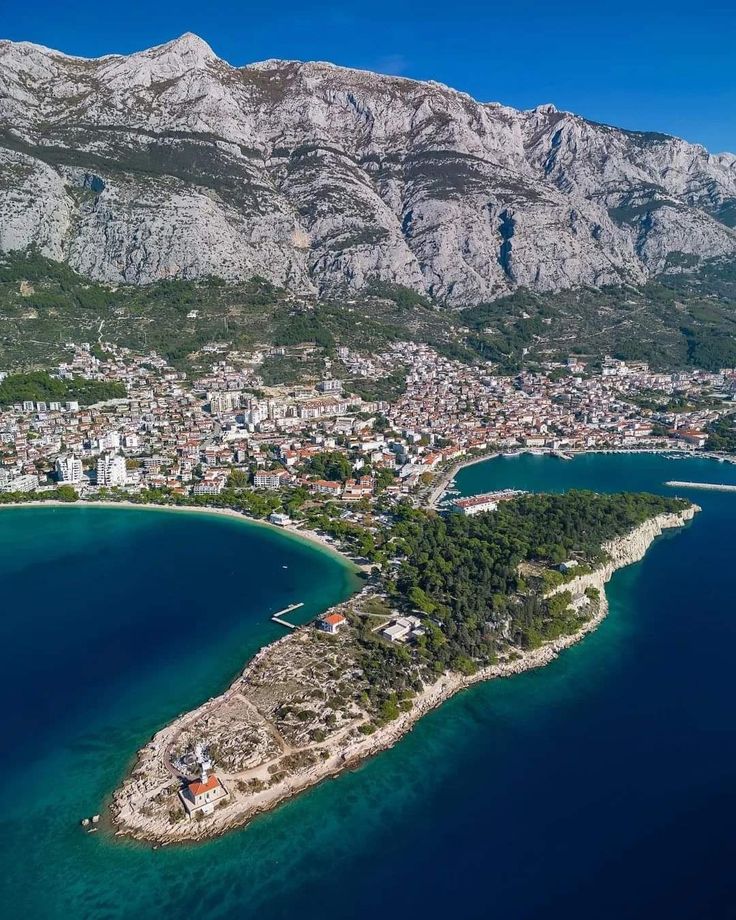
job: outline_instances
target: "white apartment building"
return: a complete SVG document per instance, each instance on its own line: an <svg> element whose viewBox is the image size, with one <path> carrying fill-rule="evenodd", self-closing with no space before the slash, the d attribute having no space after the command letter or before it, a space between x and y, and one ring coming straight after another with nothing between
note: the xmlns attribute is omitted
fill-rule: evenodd
<svg viewBox="0 0 736 920"><path fill-rule="evenodd" d="M106 433L99 438L98 445L101 451L111 450L113 451L119 449L121 442L121 438L119 432L114 430Z"/></svg>
<svg viewBox="0 0 736 920"><path fill-rule="evenodd" d="M29 492L34 490L38 487L39 479L37 475L33 474L23 474L13 477L0 476L0 492Z"/></svg>
<svg viewBox="0 0 736 920"><path fill-rule="evenodd" d="M254 487L272 490L276 490L287 484L291 477L285 470L280 471L259 471L254 474Z"/></svg>
<svg viewBox="0 0 736 920"><path fill-rule="evenodd" d="M71 455L57 458L55 466L57 478L59 482L72 485L81 483L83 480L83 469L81 460Z"/></svg>
<svg viewBox="0 0 736 920"><path fill-rule="evenodd" d="M210 404L210 409L213 414L218 414L227 413L239 409L241 404L241 394L237 391L224 391L222 392L212 392L208 394L208 400Z"/></svg>
<svg viewBox="0 0 736 920"><path fill-rule="evenodd" d="M124 457L116 454L101 455L98 459L96 469L97 473L96 480L98 486L115 487L126 485L127 477L126 461Z"/></svg>

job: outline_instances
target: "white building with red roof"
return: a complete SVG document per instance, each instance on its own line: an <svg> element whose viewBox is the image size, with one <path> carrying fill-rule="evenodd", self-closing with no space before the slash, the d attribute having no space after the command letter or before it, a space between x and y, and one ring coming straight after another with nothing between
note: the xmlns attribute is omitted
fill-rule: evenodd
<svg viewBox="0 0 736 920"><path fill-rule="evenodd" d="M197 814L208 815L214 811L215 807L229 798L229 794L226 788L217 776L213 773L208 776L206 770L203 770L200 778L189 783L185 788L180 791L180 797L189 818L194 818Z"/></svg>
<svg viewBox="0 0 736 920"><path fill-rule="evenodd" d="M343 626L348 622L344 615L337 613L332 613L324 616L317 622L320 629L331 634L336 634L342 626Z"/></svg>

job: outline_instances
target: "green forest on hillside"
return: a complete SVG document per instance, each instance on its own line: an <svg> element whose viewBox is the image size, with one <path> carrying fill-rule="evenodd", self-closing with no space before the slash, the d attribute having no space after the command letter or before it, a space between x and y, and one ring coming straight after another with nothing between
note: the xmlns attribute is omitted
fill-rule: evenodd
<svg viewBox="0 0 736 920"><path fill-rule="evenodd" d="M307 379L319 374L322 357L334 357L336 346L344 345L366 353L379 350L397 341L410 340L429 343L445 356L463 361L492 360L502 372L516 372L522 366L580 355L595 365L605 353L629 360L646 360L655 368L703 367L711 370L736 365L736 269L729 263L713 261L694 274L671 272L641 287L584 288L539 295L521 289L508 296L462 310L448 308L399 285L371 281L363 292L343 297L327 296L320 301L291 294L258 277L232 285L215 278L162 281L143 286L105 286L81 277L65 265L28 252L0 256L0 369L9 370L48 368L69 355L68 343L109 341L143 352L154 350L181 369L194 370L214 359L200 350L206 345L248 350L257 345L283 345L288 354L269 357L266 373L270 381ZM364 395L382 399L401 391L395 381ZM289 354L289 349L308 345L316 350L311 363Z"/></svg>
<svg viewBox="0 0 736 920"><path fill-rule="evenodd" d="M500 505L497 512L468 517L457 514L441 515L404 507L391 533L392 546L402 563L388 586L396 601L423 612L427 633L419 645L420 655L429 671L441 673L448 668L469 672L493 661L505 635L512 646L531 649L544 641L578 630L583 621L569 610L570 595L564 591L545 598L546 579L534 586L526 584L519 572L520 563L535 563L547 568L572 557L594 566L606 558L601 546L608 540L625 535L642 522L661 513L682 511L688 502L642 493L601 494L575 490L559 495L526 495ZM394 673L388 685L404 686L405 650L377 646L367 627L362 638L371 666Z"/></svg>
<svg viewBox="0 0 736 920"><path fill-rule="evenodd" d="M736 366L736 270L731 263L713 261L695 273L668 273L640 287L583 288L542 295L521 289L508 296L464 310L459 314L470 331L465 344L485 359L497 361L512 372L535 361L563 360L571 354L592 360L594 366L606 353L623 360L648 362L654 369L700 367L711 371Z"/></svg>
<svg viewBox="0 0 736 920"><path fill-rule="evenodd" d="M11 374L0 382L0 406L13 405L27 400L36 401L76 401L85 406L101 401L126 397L127 392L123 383L91 380L81 377L62 380L51 376L44 372L38 371L24 374Z"/></svg>

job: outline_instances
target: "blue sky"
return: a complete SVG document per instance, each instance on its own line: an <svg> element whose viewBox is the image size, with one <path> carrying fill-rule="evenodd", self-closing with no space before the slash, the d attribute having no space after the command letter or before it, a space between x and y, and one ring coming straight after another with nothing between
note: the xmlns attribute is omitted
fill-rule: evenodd
<svg viewBox="0 0 736 920"><path fill-rule="evenodd" d="M203 36L220 56L237 65L267 58L314 59L446 83L485 101L498 101L525 109L546 101L596 120L629 128L662 131L701 143L713 151L736 150L736 5L733 0L670 0L492 0L449 3L445 0L375 0L358 4L329 0L307 3L284 0L279 2L162 0L95 0L52 0L0 0L0 37L38 42L74 54L94 56L111 52L125 53L160 43L189 30Z"/></svg>

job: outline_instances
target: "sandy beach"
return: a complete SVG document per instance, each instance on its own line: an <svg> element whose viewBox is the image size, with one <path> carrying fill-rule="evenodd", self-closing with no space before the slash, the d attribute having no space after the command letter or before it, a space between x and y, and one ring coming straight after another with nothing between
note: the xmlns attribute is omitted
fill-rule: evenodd
<svg viewBox="0 0 736 920"><path fill-rule="evenodd" d="M233 518L248 524L263 527L318 546L323 550L330 553L355 570L370 571L371 565L357 561L340 550L323 536L315 531L291 526L282 526L260 519L254 518L234 509L224 508L132 502L89 499L80 499L74 503L55 500L0 503L0 510L5 508L74 507L92 507L199 514L223 516Z"/></svg>

